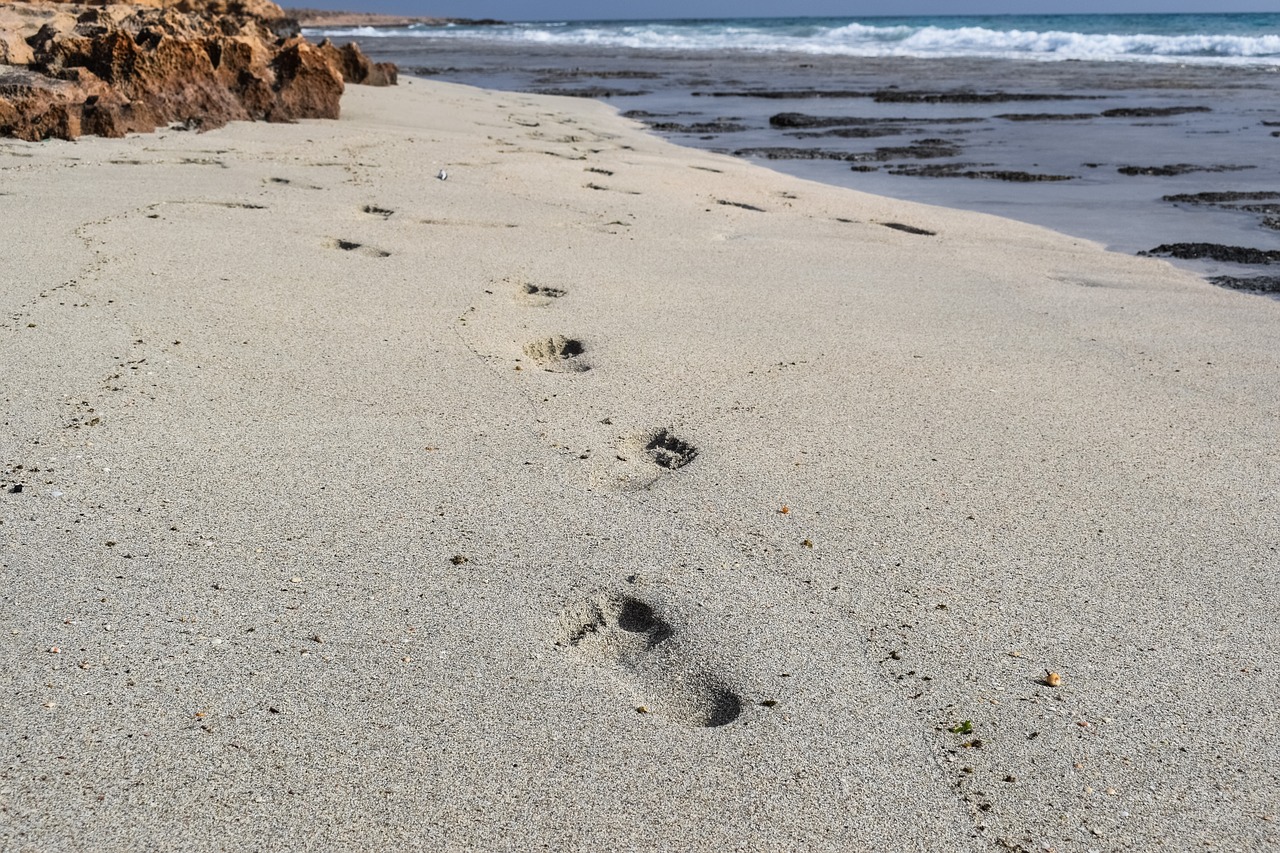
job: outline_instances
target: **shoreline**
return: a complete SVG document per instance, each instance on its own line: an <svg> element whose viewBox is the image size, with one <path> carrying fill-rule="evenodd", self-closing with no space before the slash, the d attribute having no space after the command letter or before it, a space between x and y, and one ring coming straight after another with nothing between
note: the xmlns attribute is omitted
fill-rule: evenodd
<svg viewBox="0 0 1280 853"><path fill-rule="evenodd" d="M1008 60L808 57L780 54L743 59L732 51L663 53L504 44L487 40L433 41L427 54L420 38L380 37L360 42L380 58L397 62L407 74L508 90L598 98L650 124L656 132L682 145L740 155L796 176L902 199L1002 215L1110 244L1131 255L1165 246L1213 244L1205 259L1174 261L1210 281L1249 280L1268 286L1268 267L1214 259L1251 256L1233 249L1280 250L1280 239L1270 221L1244 193L1280 193L1263 175L1274 153L1276 75L1250 67ZM817 127L777 126L778 116L812 120ZM802 97L824 89L828 97Z"/></svg>
<svg viewBox="0 0 1280 853"><path fill-rule="evenodd" d="M1213 288L1182 270L1022 223L836 188L661 140L604 104L409 79L394 89L347 88L341 119L39 144L0 140L5 199L15 224L3 357L11 369L0 478L9 726L0 846L20 848L559 849L1086 849L1099 844L1274 845L1277 666L1274 526L1280 305Z"/></svg>

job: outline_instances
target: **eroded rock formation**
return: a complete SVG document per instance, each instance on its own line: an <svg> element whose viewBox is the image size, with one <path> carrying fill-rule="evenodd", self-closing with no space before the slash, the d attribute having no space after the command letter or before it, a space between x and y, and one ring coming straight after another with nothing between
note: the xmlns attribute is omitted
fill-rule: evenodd
<svg viewBox="0 0 1280 853"><path fill-rule="evenodd" d="M312 45L299 35L297 25L269 0L147 0L137 3L66 3L41 1L0 4L0 135L36 140L52 137L71 139L83 134L114 136L180 123L201 130L236 120L290 121L303 118L337 118L344 81L374 85L395 84L395 65L371 62L354 46Z"/></svg>

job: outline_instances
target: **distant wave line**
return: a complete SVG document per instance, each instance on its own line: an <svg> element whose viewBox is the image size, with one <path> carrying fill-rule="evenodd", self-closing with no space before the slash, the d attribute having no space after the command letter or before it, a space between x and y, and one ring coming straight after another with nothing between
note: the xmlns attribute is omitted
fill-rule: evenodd
<svg viewBox="0 0 1280 853"><path fill-rule="evenodd" d="M798 25L770 27L741 22L694 25L650 22L619 25L551 23L477 27L325 28L308 30L309 34L326 37L366 39L394 37L451 40L480 40L568 47L617 47L640 50L782 52L877 57L970 57L1069 60L1185 61L1280 64L1280 35L1079 33L1070 31L998 30L975 26L948 28L933 26L872 26L856 23L834 26Z"/></svg>

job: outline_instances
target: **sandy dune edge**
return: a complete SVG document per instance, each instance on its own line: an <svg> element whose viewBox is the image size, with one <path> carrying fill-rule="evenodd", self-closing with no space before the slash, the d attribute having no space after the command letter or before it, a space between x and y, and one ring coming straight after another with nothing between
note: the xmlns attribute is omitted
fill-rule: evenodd
<svg viewBox="0 0 1280 853"><path fill-rule="evenodd" d="M650 138L602 105L412 81L396 90L348 89L343 120L40 145L0 141L6 408L0 462L3 705L0 843L7 849L650 849L927 850L1265 847L1277 839L1277 477L1280 303L1217 290L1158 261L1130 258L1026 225L825 188Z"/></svg>

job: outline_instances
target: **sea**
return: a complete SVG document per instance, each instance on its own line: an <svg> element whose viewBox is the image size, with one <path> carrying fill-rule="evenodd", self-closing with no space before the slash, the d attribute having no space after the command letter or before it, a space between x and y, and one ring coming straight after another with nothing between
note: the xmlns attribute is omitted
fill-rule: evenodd
<svg viewBox="0 0 1280 853"><path fill-rule="evenodd" d="M1038 15L572 21L304 30L309 37L358 42L374 60L397 62L404 74L498 89L600 99L678 144L722 152L811 180L908 200L997 214L1102 243L1115 251L1163 256L1219 285L1253 293L1280 293L1280 13L1240 14Z"/></svg>

